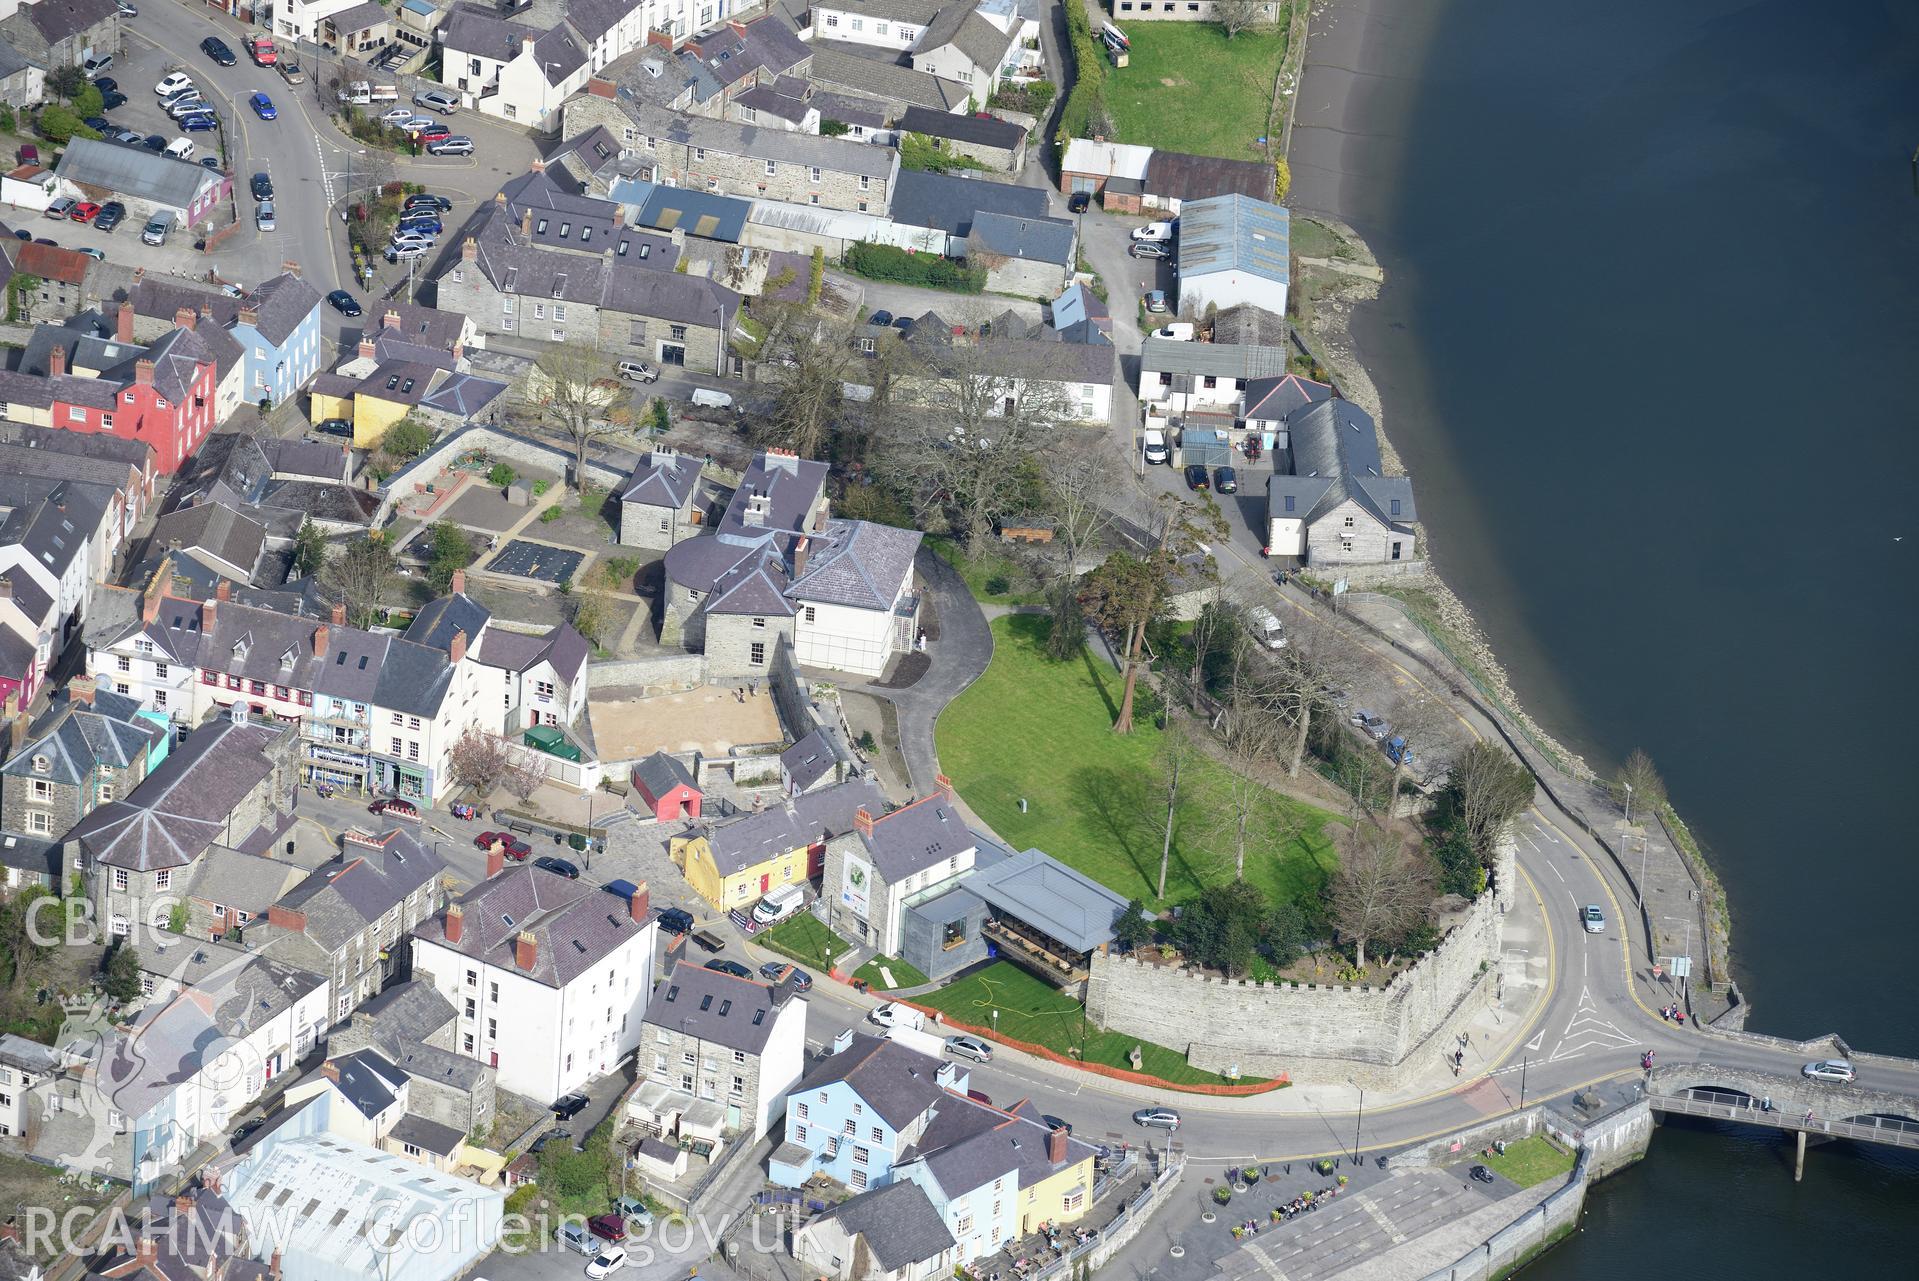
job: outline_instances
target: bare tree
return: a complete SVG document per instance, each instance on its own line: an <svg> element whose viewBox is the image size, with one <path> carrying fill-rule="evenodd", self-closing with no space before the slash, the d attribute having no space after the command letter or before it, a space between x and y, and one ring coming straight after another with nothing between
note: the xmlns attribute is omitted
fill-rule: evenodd
<svg viewBox="0 0 1919 1281"><path fill-rule="evenodd" d="M1085 551L1099 543L1113 521L1112 500L1124 482L1124 471L1113 452L1062 439L1047 451L1044 459L1046 488L1055 525L1055 540L1068 575L1076 574Z"/></svg>
<svg viewBox="0 0 1919 1281"><path fill-rule="evenodd" d="M1328 906L1333 924L1356 944L1356 964L1363 970L1369 942L1394 938L1412 926L1434 899L1431 861L1408 849L1394 830L1357 822L1346 833L1340 866L1330 888Z"/></svg>
<svg viewBox="0 0 1919 1281"><path fill-rule="evenodd" d="M1182 721L1169 719L1158 753L1166 800L1162 852L1155 896L1163 900L1165 896L1180 790L1200 760L1200 746L1187 727Z"/></svg>
<svg viewBox="0 0 1919 1281"><path fill-rule="evenodd" d="M1477 740L1462 750L1450 769L1450 792L1458 815L1473 850L1483 857L1490 849L1500 830L1532 803L1536 781L1528 769L1503 748L1491 741Z"/></svg>
<svg viewBox="0 0 1919 1281"><path fill-rule="evenodd" d="M1665 802L1667 795L1665 785L1650 756L1643 749L1635 748L1627 757L1621 768L1619 784L1621 791L1629 790L1633 802L1648 810L1655 809Z"/></svg>
<svg viewBox="0 0 1919 1281"><path fill-rule="evenodd" d="M1329 622L1309 613L1300 617L1289 631L1288 644L1281 655L1285 697L1295 724L1287 768L1290 778L1298 776L1316 717L1338 715L1345 688L1358 672L1360 651L1336 621Z"/></svg>
<svg viewBox="0 0 1919 1281"><path fill-rule="evenodd" d="M1393 762L1391 800L1386 812L1389 821L1395 815L1404 780L1409 776L1422 786L1429 785L1444 773L1459 735L1459 722L1451 709L1436 698L1421 692L1400 701L1388 717L1393 729L1386 742L1389 759Z"/></svg>
<svg viewBox="0 0 1919 1281"><path fill-rule="evenodd" d="M589 446L602 439L629 433L633 425L628 398L621 384L607 374L604 357L589 345L581 344L553 348L541 355L521 383L519 402L523 411L568 439L574 447L574 487L584 492L586 458Z"/></svg>
<svg viewBox="0 0 1919 1281"><path fill-rule="evenodd" d="M527 803L547 777L547 759L541 754L532 750L522 749L513 755L502 779L509 792L523 804Z"/></svg>
<svg viewBox="0 0 1919 1281"><path fill-rule="evenodd" d="M348 545L343 553L329 560L322 569L322 582L342 598L346 608L347 620L352 626L363 629L372 626L389 590L396 579L396 563L391 547L382 534L373 533Z"/></svg>
<svg viewBox="0 0 1919 1281"><path fill-rule="evenodd" d="M776 304L757 311L768 327L760 364L774 393L772 411L753 428L755 445L785 447L806 458L822 458L845 409L845 387L864 383L869 373L854 341L850 324L803 307Z"/></svg>
<svg viewBox="0 0 1919 1281"><path fill-rule="evenodd" d="M1281 811L1277 797L1261 776L1274 763L1281 738L1281 722L1267 697L1252 655L1243 654L1235 666L1231 697L1222 722L1223 738L1230 765L1220 796L1212 807L1218 837L1233 853L1236 878L1244 879L1248 845L1265 835L1271 819Z"/></svg>
<svg viewBox="0 0 1919 1281"><path fill-rule="evenodd" d="M470 726L453 745L449 754L449 766L457 783L472 789L478 797L485 798L499 786L512 765L509 750L499 737Z"/></svg>
<svg viewBox="0 0 1919 1281"><path fill-rule="evenodd" d="M1266 25L1271 21L1273 0L1214 0L1214 19L1229 40L1243 32Z"/></svg>

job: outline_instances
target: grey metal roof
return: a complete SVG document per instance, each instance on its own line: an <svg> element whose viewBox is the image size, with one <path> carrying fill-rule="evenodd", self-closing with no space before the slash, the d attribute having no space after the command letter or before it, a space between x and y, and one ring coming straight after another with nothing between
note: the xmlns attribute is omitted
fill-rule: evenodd
<svg viewBox="0 0 1919 1281"><path fill-rule="evenodd" d="M445 911L416 928L414 936L503 969L512 969L543 985L560 988L612 953L642 928L615 897L584 881L571 879L525 864L480 883L459 900L463 914L462 938L456 944L445 939ZM535 955L532 970L519 970L514 942L522 931L534 935Z"/></svg>
<svg viewBox="0 0 1919 1281"><path fill-rule="evenodd" d="M963 238L971 232L977 214L994 213L1022 219L1049 220L1050 207L1045 189L916 170L902 170L894 185L890 215L897 222L943 230L950 236Z"/></svg>
<svg viewBox="0 0 1919 1281"><path fill-rule="evenodd" d="M178 210L186 210L204 188L222 181L220 177L202 166L141 148L77 137L69 143L56 170L60 179L103 189Z"/></svg>
<svg viewBox="0 0 1919 1281"><path fill-rule="evenodd" d="M1245 346L1180 340L1148 335L1141 344L1141 367L1143 372L1239 378L1283 375L1287 372L1289 353L1284 346Z"/></svg>
<svg viewBox="0 0 1919 1281"><path fill-rule="evenodd" d="M969 238L973 245L990 252L1012 258L1069 267L1073 264L1075 230L1072 221L1055 218L1030 218L980 210L973 217Z"/></svg>
<svg viewBox="0 0 1919 1281"><path fill-rule="evenodd" d="M1003 914L1013 916L1078 951L1088 952L1113 939L1113 923L1126 909L1128 900L1037 849L1030 849L966 878L965 888Z"/></svg>
<svg viewBox="0 0 1919 1281"><path fill-rule="evenodd" d="M818 1061L789 1094L794 1098L844 1080L860 1099L897 1132L922 1116L947 1093L937 1080L942 1061L896 1042L856 1032L848 1048Z"/></svg>
<svg viewBox="0 0 1919 1281"><path fill-rule="evenodd" d="M680 963L666 973L655 987L643 1019L646 1023L756 1056L763 1051L787 1002L796 995L792 983L770 985L713 971L696 964Z"/></svg>
<svg viewBox="0 0 1919 1281"><path fill-rule="evenodd" d="M1409 477L1384 475L1375 425L1365 411L1351 401L1335 398L1302 408L1287 420L1293 463L1293 476L1269 479L1269 512L1276 496L1282 502L1287 493L1298 495L1296 505L1308 508L1308 521L1350 497L1387 526L1400 528L1418 520ZM1315 492L1316 482L1324 482L1324 488Z"/></svg>
<svg viewBox="0 0 1919 1281"><path fill-rule="evenodd" d="M871 609L890 609L912 576L914 557L924 536L918 531L860 521L831 520L821 548L811 552L802 573L786 592L791 599Z"/></svg>
<svg viewBox="0 0 1919 1281"><path fill-rule="evenodd" d="M1177 251L1181 281L1212 273L1234 271L1246 273L1283 284L1289 281L1289 213L1284 207L1237 194L1184 202L1181 210Z"/></svg>
<svg viewBox="0 0 1919 1281"><path fill-rule="evenodd" d="M936 867L975 847L975 840L955 804L942 793L935 793L876 819L870 836L860 836L880 873L889 884L897 884L910 875Z"/></svg>
<svg viewBox="0 0 1919 1281"><path fill-rule="evenodd" d="M1181 241L1185 238L1185 218L1189 202L1234 194L1269 202L1275 191L1274 171L1264 162L1219 158L1166 151L1155 148L1147 163L1144 188L1154 196L1181 200Z"/></svg>
<svg viewBox="0 0 1919 1281"><path fill-rule="evenodd" d="M875 816L884 810L884 795L872 781L860 777L805 794L713 827L705 833L715 865L722 875L733 874L795 849L804 848L852 830L856 813L863 808Z"/></svg>
<svg viewBox="0 0 1919 1281"><path fill-rule="evenodd" d="M1026 138L1026 130L1018 124L986 115L943 112L913 105L904 112L898 122L900 128L907 131L1007 150L1016 150Z"/></svg>
<svg viewBox="0 0 1919 1281"><path fill-rule="evenodd" d="M620 494L620 500L673 510L682 508L697 489L701 473L701 465L690 457L672 452L656 450L639 461Z"/></svg>
<svg viewBox="0 0 1919 1281"><path fill-rule="evenodd" d="M684 229L688 235L730 243L738 243L752 206L749 201L710 192L656 185L641 205L636 220L639 225L661 231Z"/></svg>
<svg viewBox="0 0 1919 1281"><path fill-rule="evenodd" d="M678 759L662 751L657 751L642 760L634 767L633 777L650 799L655 801L681 787L691 788L697 792L699 788L692 775Z"/></svg>
<svg viewBox="0 0 1919 1281"><path fill-rule="evenodd" d="M836 1221L847 1234L862 1237L881 1271L891 1273L932 1258L953 1247L954 1240L939 1212L919 1184L907 1178L866 1192L829 1208L812 1222Z"/></svg>

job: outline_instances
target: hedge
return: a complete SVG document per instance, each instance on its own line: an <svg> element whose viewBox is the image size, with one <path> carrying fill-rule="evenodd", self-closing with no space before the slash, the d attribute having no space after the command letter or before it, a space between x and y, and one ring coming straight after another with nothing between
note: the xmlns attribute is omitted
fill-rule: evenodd
<svg viewBox="0 0 1919 1281"><path fill-rule="evenodd" d="M1103 112L1103 86L1107 71L1107 64L1099 41L1091 29L1090 18L1083 3L1067 3L1065 12L1075 67L1074 81L1060 116L1057 141L1062 150L1073 139L1087 136L1092 117Z"/></svg>
<svg viewBox="0 0 1919 1281"><path fill-rule="evenodd" d="M929 288L976 294L984 290L986 275L984 269L954 261L932 253L912 253L897 247L865 242L850 247L845 253L844 264L848 270L867 278Z"/></svg>

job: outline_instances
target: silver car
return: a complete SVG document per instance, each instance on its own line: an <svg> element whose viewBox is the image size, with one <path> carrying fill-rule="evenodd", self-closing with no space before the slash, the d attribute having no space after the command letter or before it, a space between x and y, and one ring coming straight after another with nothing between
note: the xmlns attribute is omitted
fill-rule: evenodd
<svg viewBox="0 0 1919 1281"><path fill-rule="evenodd" d="M1181 1115L1174 1109L1169 1107L1150 1107L1138 1110L1133 1115L1133 1120L1138 1125L1150 1128L1161 1128L1170 1132L1178 1130Z"/></svg>
<svg viewBox="0 0 1919 1281"><path fill-rule="evenodd" d="M424 90L415 94L413 98L414 105L424 107L448 116L457 110L458 101L454 96L440 90Z"/></svg>
<svg viewBox="0 0 1919 1281"><path fill-rule="evenodd" d="M991 1062L993 1055L992 1046L981 1038L967 1035L959 1035L946 1038L945 1047L948 1053L982 1063Z"/></svg>
<svg viewBox="0 0 1919 1281"><path fill-rule="evenodd" d="M1849 1061L1842 1059L1832 1059L1808 1063L1802 1069L1802 1074L1809 1079L1831 1083L1853 1083L1856 1079L1856 1073Z"/></svg>
<svg viewBox="0 0 1919 1281"><path fill-rule="evenodd" d="M1588 904L1582 909L1582 920L1585 931L1591 934L1603 934L1607 927L1606 918L1600 906Z"/></svg>

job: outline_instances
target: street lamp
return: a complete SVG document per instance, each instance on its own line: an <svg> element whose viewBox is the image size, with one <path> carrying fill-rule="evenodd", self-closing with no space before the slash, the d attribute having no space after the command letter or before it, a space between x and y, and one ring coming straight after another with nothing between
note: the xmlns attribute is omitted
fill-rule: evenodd
<svg viewBox="0 0 1919 1281"><path fill-rule="evenodd" d="M1363 1124L1364 1094L1364 1088L1357 1085L1356 1081L1349 1078L1349 1082L1358 1090L1359 1096L1355 1127L1354 1153L1353 1158L1355 1165L1359 1164L1361 1157L1361 1128Z"/></svg>
<svg viewBox="0 0 1919 1281"><path fill-rule="evenodd" d="M1633 788L1630 783L1623 784L1626 795L1625 806L1625 822L1629 827L1631 820L1631 808Z"/></svg>

